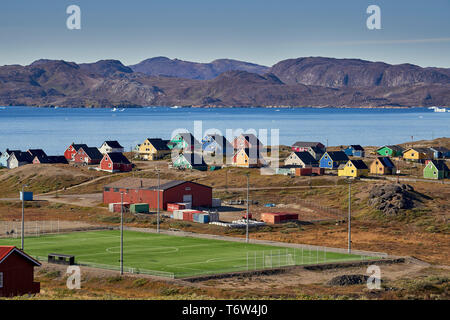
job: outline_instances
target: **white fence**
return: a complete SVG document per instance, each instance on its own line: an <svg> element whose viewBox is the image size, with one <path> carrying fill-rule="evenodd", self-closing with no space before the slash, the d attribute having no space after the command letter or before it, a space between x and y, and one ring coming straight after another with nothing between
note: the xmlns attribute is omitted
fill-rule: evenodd
<svg viewBox="0 0 450 320"><path fill-rule="evenodd" d="M60 233L60 220L54 221L27 221L24 225L24 235L27 237L34 236L38 237L43 234L49 234ZM7 238L20 238L22 235L22 225L21 221L0 221L0 237Z"/></svg>

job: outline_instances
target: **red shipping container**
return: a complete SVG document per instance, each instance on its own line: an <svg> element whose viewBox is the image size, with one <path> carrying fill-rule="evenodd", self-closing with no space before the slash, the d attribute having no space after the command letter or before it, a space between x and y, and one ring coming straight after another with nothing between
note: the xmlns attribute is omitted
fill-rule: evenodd
<svg viewBox="0 0 450 320"><path fill-rule="evenodd" d="M180 210L185 209L185 205L184 204L174 203L168 203L167 206L167 211L168 211L172 212L176 210Z"/></svg>

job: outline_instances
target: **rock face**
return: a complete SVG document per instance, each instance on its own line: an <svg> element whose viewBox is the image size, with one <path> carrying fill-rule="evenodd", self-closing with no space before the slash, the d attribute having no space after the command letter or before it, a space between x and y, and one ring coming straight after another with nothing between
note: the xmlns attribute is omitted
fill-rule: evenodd
<svg viewBox="0 0 450 320"><path fill-rule="evenodd" d="M381 211L386 215L391 216L398 215L402 209L410 209L415 206L414 201L417 198L413 192L414 190L412 186L407 184L388 184L386 185L374 185L369 194L369 198L368 203L372 206Z"/></svg>

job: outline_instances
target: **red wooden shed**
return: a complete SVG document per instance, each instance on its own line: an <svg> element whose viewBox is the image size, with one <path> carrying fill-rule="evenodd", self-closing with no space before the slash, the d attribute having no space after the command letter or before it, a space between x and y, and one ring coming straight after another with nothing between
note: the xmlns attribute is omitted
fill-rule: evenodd
<svg viewBox="0 0 450 320"><path fill-rule="evenodd" d="M103 197L103 203L117 203L121 202L121 194L123 191L123 201L130 203L148 203L150 208L157 208L158 194L159 198L160 209L166 209L168 203L191 203L192 207L212 207L212 188L208 186L190 181L168 180L160 180L159 193L158 190L158 183L157 179L132 178L126 178L104 186Z"/></svg>
<svg viewBox="0 0 450 320"><path fill-rule="evenodd" d="M34 266L40 266L40 263L14 246L0 246L0 296L7 297L17 296L27 294L34 294L40 292L40 282L34 282Z"/></svg>

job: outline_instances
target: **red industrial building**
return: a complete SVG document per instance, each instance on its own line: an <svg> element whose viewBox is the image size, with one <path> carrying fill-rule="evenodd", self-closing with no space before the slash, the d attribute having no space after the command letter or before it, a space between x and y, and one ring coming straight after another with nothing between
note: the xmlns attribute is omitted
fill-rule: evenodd
<svg viewBox="0 0 450 320"><path fill-rule="evenodd" d="M14 246L0 246L0 297L9 297L27 294L34 294L40 292L40 282L34 282L34 266L40 266L41 264L36 260L32 258Z"/></svg>
<svg viewBox="0 0 450 320"><path fill-rule="evenodd" d="M150 208L154 209L157 208L158 194L159 198L160 209L167 210L167 203L191 203L192 207L212 207L212 187L189 181L169 180L160 180L160 186L158 191L158 179L126 178L104 186L103 194L103 203L121 203L121 193L123 193L123 201L131 204L136 203L148 203Z"/></svg>

